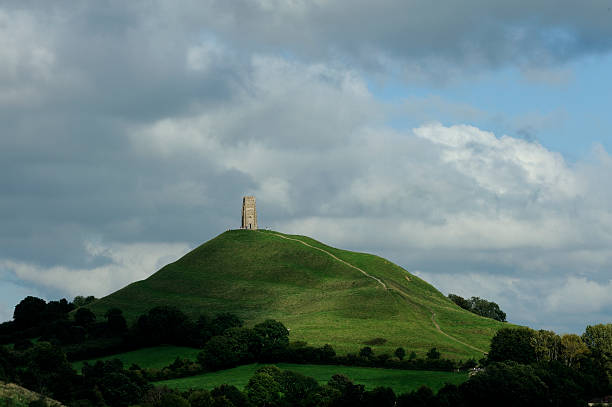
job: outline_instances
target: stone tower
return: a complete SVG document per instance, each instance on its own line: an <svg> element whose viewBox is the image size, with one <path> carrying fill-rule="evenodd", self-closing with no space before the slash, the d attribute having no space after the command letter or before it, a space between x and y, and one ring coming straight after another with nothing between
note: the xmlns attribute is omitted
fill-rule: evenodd
<svg viewBox="0 0 612 407"><path fill-rule="evenodd" d="M257 216L256 211L255 196L243 196L242 213L242 224L241 228L244 229L257 230Z"/></svg>

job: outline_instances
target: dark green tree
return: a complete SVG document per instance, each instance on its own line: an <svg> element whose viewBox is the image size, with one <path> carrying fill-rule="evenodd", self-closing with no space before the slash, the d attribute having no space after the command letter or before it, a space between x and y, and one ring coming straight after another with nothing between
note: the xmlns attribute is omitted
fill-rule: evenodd
<svg viewBox="0 0 612 407"><path fill-rule="evenodd" d="M243 325L243 321L235 315L230 313L219 313L211 322L211 327L213 335L222 335L227 329L240 327Z"/></svg>
<svg viewBox="0 0 612 407"><path fill-rule="evenodd" d="M429 350L426 355L427 359L434 360L440 359L441 355L439 351L434 347Z"/></svg>
<svg viewBox="0 0 612 407"><path fill-rule="evenodd" d="M86 327L95 322L96 318L95 314L90 310L87 308L82 308L84 307L77 309L74 319L75 319L75 324L81 326Z"/></svg>
<svg viewBox="0 0 612 407"><path fill-rule="evenodd" d="M459 387L465 405L472 406L496 405L506 407L540 406L549 405L550 396L548 387L538 376L534 367L520 364L512 361L490 364L484 371L475 375Z"/></svg>
<svg viewBox="0 0 612 407"><path fill-rule="evenodd" d="M276 406L280 405L281 399L281 387L273 375L271 375L264 371L259 371L252 376L245 388L245 391L250 402L253 406L260 407Z"/></svg>
<svg viewBox="0 0 612 407"><path fill-rule="evenodd" d="M21 330L36 326L40 324L44 315L44 312L46 308L46 301L36 297L28 296L16 305L13 316L17 329Z"/></svg>
<svg viewBox="0 0 612 407"><path fill-rule="evenodd" d="M191 407L212 407L213 403L213 399L209 391L205 390L197 390L190 394L188 401Z"/></svg>
<svg viewBox="0 0 612 407"><path fill-rule="evenodd" d="M460 307L466 310L471 311L471 305L469 301L458 295L454 294L450 293L452 294L448 294L448 298Z"/></svg>
<svg viewBox="0 0 612 407"><path fill-rule="evenodd" d="M247 398L239 389L232 385L224 384L220 386L215 388L211 391L211 395L215 400L215 404L218 399L225 398L235 407L248 407L249 403Z"/></svg>
<svg viewBox="0 0 612 407"><path fill-rule="evenodd" d="M394 354L398 359L403 360L406 355L406 351L402 347L398 347L395 351Z"/></svg>
<svg viewBox="0 0 612 407"><path fill-rule="evenodd" d="M282 323L271 319L270 319L254 326L255 332L262 337L264 347L270 348L277 346L287 346L289 342L289 331Z"/></svg>
<svg viewBox="0 0 612 407"><path fill-rule="evenodd" d="M105 317L107 321L107 328L109 332L113 335L118 335L123 333L127 331L127 323L125 318L123 317L122 312L119 308L111 308L105 312Z"/></svg>
<svg viewBox="0 0 612 407"><path fill-rule="evenodd" d="M235 339L224 336L213 336L206 344L202 352L198 353L198 359L199 363L208 369L212 370L216 370L233 367L238 363L240 354L245 352L246 348L241 346Z"/></svg>
<svg viewBox="0 0 612 407"><path fill-rule="evenodd" d="M536 353L533 345L534 339L534 331L528 328L503 328L494 335L491 341L491 345L487 360L491 362L512 361L524 364L529 364L536 361Z"/></svg>
<svg viewBox="0 0 612 407"><path fill-rule="evenodd" d="M371 358L374 354L373 350L370 346L366 346L362 348L361 348L359 352L359 356L366 358Z"/></svg>

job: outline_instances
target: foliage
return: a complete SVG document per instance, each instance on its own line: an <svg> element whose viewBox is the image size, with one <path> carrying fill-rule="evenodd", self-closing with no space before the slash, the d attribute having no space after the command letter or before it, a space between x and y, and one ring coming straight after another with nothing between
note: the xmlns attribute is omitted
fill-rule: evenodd
<svg viewBox="0 0 612 407"><path fill-rule="evenodd" d="M18 329L23 329L30 328L39 324L42 320L46 306L46 301L36 297L28 296L16 305L13 316L13 319Z"/></svg>
<svg viewBox="0 0 612 407"><path fill-rule="evenodd" d="M373 356L374 354L373 350L370 346L366 346L362 348L361 348L359 352L359 356L363 358L369 358Z"/></svg>
<svg viewBox="0 0 612 407"><path fill-rule="evenodd" d="M532 332L531 344L535 353L536 360L540 362L547 362L559 359L562 351L562 345L561 338L552 331L544 330L541 330Z"/></svg>
<svg viewBox="0 0 612 407"><path fill-rule="evenodd" d="M245 344L242 344L233 338L225 336L213 336L206 344L202 352L198 356L198 361L206 368L214 371L215 370L223 369L236 366L241 355L247 352L247 348Z"/></svg>
<svg viewBox="0 0 612 407"><path fill-rule="evenodd" d="M107 329L111 335L120 335L127 331L127 322L123 315L122 311L118 308L110 308L104 315L107 321Z"/></svg>
<svg viewBox="0 0 612 407"><path fill-rule="evenodd" d="M440 359L441 355L439 351L435 348L431 348L427 353L426 355L427 359L434 360Z"/></svg>
<svg viewBox="0 0 612 407"><path fill-rule="evenodd" d="M266 348L272 348L278 346L286 346L289 342L289 332L285 326L280 322L270 319L268 319L262 323L255 325L254 330L263 340L263 346Z"/></svg>
<svg viewBox="0 0 612 407"><path fill-rule="evenodd" d="M75 307L82 307L87 305L97 300L94 296L86 296L88 297L78 295L73 299L72 303L73 303Z"/></svg>
<svg viewBox="0 0 612 407"><path fill-rule="evenodd" d="M533 346L534 335L534 331L528 328L503 328L497 332L491 341L491 348L487 359L492 362L511 361L526 364L532 363L536 361L536 352Z"/></svg>
<svg viewBox="0 0 612 407"><path fill-rule="evenodd" d="M39 342L23 354L22 365L17 370L17 377L20 384L29 389L42 393L48 393L53 397L61 400L67 398L73 389L71 383L76 382L76 373L67 360L65 355L60 348L47 342Z"/></svg>
<svg viewBox="0 0 612 407"><path fill-rule="evenodd" d="M189 345L190 332L193 328L192 323L184 313L175 307L164 306L161 306L150 309L149 311L138 318L135 328L135 334L139 341L148 345L166 344L183 345Z"/></svg>
<svg viewBox="0 0 612 407"><path fill-rule="evenodd" d="M575 366L582 358L586 356L589 351L589 349L583 341L581 337L575 334L565 334L560 338L561 354L560 359L569 367Z"/></svg>
<svg viewBox="0 0 612 407"><path fill-rule="evenodd" d="M402 347L398 347L395 351L394 354L398 359L403 360L406 355L406 351Z"/></svg>
<svg viewBox="0 0 612 407"><path fill-rule="evenodd" d="M465 299L455 294L449 294L448 298L460 307L466 310L481 316L489 318L502 322L506 322L506 313L501 310L497 304L478 297L472 297L469 299Z"/></svg>
<svg viewBox="0 0 612 407"><path fill-rule="evenodd" d="M95 321L96 317L94 313L92 312L87 308L82 307L82 308L77 309L74 318L75 324L84 327L89 325Z"/></svg>
<svg viewBox="0 0 612 407"><path fill-rule="evenodd" d="M584 343L588 346L590 350L599 354L604 355L608 358L612 358L612 323L607 324L600 324L592 326L587 326L583 335L582 336Z"/></svg>

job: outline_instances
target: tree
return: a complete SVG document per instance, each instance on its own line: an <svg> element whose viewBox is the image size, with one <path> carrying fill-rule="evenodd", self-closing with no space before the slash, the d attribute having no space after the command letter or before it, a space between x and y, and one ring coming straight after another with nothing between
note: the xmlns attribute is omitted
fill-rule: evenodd
<svg viewBox="0 0 612 407"><path fill-rule="evenodd" d="M181 311L175 307L159 306L150 310L145 314L139 317L136 324L137 332L141 339L150 344L169 344L184 345L189 344L190 332L190 322L187 316Z"/></svg>
<svg viewBox="0 0 612 407"><path fill-rule="evenodd" d="M324 362L331 362L334 358L336 356L336 352L330 344L326 344L321 348L320 349L320 360Z"/></svg>
<svg viewBox="0 0 612 407"><path fill-rule="evenodd" d="M235 339L224 336L213 336L206 344L202 352L198 353L198 362L210 370L215 370L227 368L235 366L239 360L239 355L245 351L245 349L241 349L241 345Z"/></svg>
<svg viewBox="0 0 612 407"><path fill-rule="evenodd" d="M118 308L111 308L105 313L105 317L107 320L107 326L110 333L115 335L124 333L127 329L127 323L125 319L122 314L122 311Z"/></svg>
<svg viewBox="0 0 612 407"><path fill-rule="evenodd" d="M53 345L47 342L40 342L25 352L24 358L25 368L19 373L21 381L26 388L39 392L48 391L54 398L61 399L67 399L72 390L72 386L75 382L77 378L76 372L72 368L71 364L67 361L66 356L59 347Z"/></svg>
<svg viewBox="0 0 612 407"><path fill-rule="evenodd" d="M561 349L561 358L567 367L571 367L576 365L582 357L583 357L589 352L589 348L587 346L583 341L581 337L575 334L566 334L561 337L560 341Z"/></svg>
<svg viewBox="0 0 612 407"><path fill-rule="evenodd" d="M534 367L511 362L494 363L490 365L483 371L473 376L459 387L464 399L464 406L481 406L492 405L521 407L526 406L539 406L550 405L548 387L538 376Z"/></svg>
<svg viewBox="0 0 612 407"><path fill-rule="evenodd" d="M237 348L239 353L237 356L240 362L251 362L256 361L262 351L263 343L263 339L254 329L244 328L231 328L226 330L224 336L234 339L238 344Z"/></svg>
<svg viewBox="0 0 612 407"><path fill-rule="evenodd" d="M600 324L592 326L587 326L583 335L582 338L584 342L593 353L604 356L608 358L612 358L612 323L607 324Z"/></svg>
<svg viewBox="0 0 612 407"><path fill-rule="evenodd" d="M533 332L533 336L531 340L531 344L533 348L538 362L542 361L547 362L558 360L561 352L561 338L552 331L541 330Z"/></svg>
<svg viewBox="0 0 612 407"><path fill-rule="evenodd" d="M13 318L18 329L21 330L36 326L42 321L43 314L46 308L46 301L37 297L27 296L15 307Z"/></svg>
<svg viewBox="0 0 612 407"><path fill-rule="evenodd" d="M220 313L211 321L211 325L213 333L213 335L222 335L227 329L240 327L243 325L243 321L235 315L230 313Z"/></svg>
<svg viewBox="0 0 612 407"><path fill-rule="evenodd" d="M395 350L394 355L399 358L397 359L403 360L406 355L406 354L405 350L401 347L399 347Z"/></svg>
<svg viewBox="0 0 612 407"><path fill-rule="evenodd" d="M264 347L270 348L271 347L280 346L284 347L288 345L289 341L289 331L282 323L271 319L270 319L254 326L255 332L261 336L263 340Z"/></svg>
<svg viewBox="0 0 612 407"><path fill-rule="evenodd" d="M529 364L536 361L536 355L535 350L532 344L532 340L534 336L534 331L528 328L501 328L494 336L491 341L490 351L488 355L488 361L493 362L507 361L509 360L524 364Z"/></svg>
<svg viewBox="0 0 612 407"><path fill-rule="evenodd" d="M506 313L501 310L497 304L478 297L472 297L469 299L465 299L455 294L449 294L448 298L460 307L481 316L494 319L502 322L506 322Z"/></svg>
<svg viewBox="0 0 612 407"><path fill-rule="evenodd" d="M276 406L280 404L280 399L281 389L280 385L273 376L265 372L256 372L250 379L245 388L246 393L249 400L254 406L259 407Z"/></svg>
<svg viewBox="0 0 612 407"><path fill-rule="evenodd" d="M81 307L89 304L95 301L97 299L93 296L89 296L85 297L79 295L74 298L72 302L75 307Z"/></svg>
<svg viewBox="0 0 612 407"><path fill-rule="evenodd" d="M209 391L205 390L195 390L189 397L189 403L191 407L212 407L213 403L212 397Z"/></svg>
<svg viewBox="0 0 612 407"><path fill-rule="evenodd" d="M471 311L471 305L469 301L458 295L450 293L449 295L448 293L448 298L460 307L466 310Z"/></svg>
<svg viewBox="0 0 612 407"><path fill-rule="evenodd" d="M316 392L319 388L318 382L314 379L295 372L290 371L282 371L276 380L280 384L282 393L284 394L283 400L285 405L300 405L302 401L308 398L310 394Z"/></svg>
<svg viewBox="0 0 612 407"><path fill-rule="evenodd" d="M379 386L370 391L364 393L363 400L363 406L368 407L394 407L396 403L396 396L394 392L391 388L387 387L381 387Z"/></svg>
<svg viewBox="0 0 612 407"><path fill-rule="evenodd" d="M361 348L358 355L364 358L369 358L373 356L375 354L370 346L366 346L362 348Z"/></svg>
<svg viewBox="0 0 612 407"><path fill-rule="evenodd" d="M238 407L246 407L249 405L248 400L244 394L237 388L232 385L224 384L220 386L215 388L211 391L211 395L215 400L215 406L217 406L217 400L219 399L226 398L233 406Z"/></svg>
<svg viewBox="0 0 612 407"><path fill-rule="evenodd" d="M506 322L506 313L502 311L496 303L485 300L478 297L472 297L469 301L471 305L471 311L476 314L484 317L491 318L497 320L501 322Z"/></svg>
<svg viewBox="0 0 612 407"><path fill-rule="evenodd" d="M80 308L76 311L74 319L77 325L85 327L89 325L95 321L96 317L94 313L87 308Z"/></svg>
<svg viewBox="0 0 612 407"><path fill-rule="evenodd" d="M439 351L434 347L429 350L426 355L427 359L434 360L440 359L441 355Z"/></svg>

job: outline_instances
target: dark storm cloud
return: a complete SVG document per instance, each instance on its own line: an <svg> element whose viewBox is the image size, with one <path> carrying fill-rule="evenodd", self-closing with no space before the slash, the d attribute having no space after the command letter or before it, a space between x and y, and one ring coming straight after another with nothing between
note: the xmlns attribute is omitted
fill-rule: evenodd
<svg viewBox="0 0 612 407"><path fill-rule="evenodd" d="M339 59L368 68L386 69L386 63L425 76L432 73L447 74L457 70L479 70L519 64L526 65L547 66L586 54L605 52L612 46L612 32L610 3L605 0L584 2L564 1L529 1L495 2L480 0L437 2L422 0L403 1L387 0L373 2L365 0L312 1L247 1L229 2L212 0L199 17L206 19L212 30L249 50L270 51L286 50L294 55L321 60Z"/></svg>

